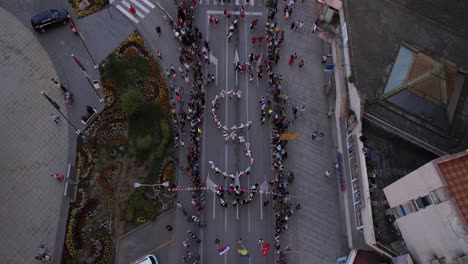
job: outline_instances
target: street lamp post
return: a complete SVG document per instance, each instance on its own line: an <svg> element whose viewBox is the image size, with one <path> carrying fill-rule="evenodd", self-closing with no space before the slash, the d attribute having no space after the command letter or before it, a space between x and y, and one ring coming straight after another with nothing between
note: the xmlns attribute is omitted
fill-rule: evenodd
<svg viewBox="0 0 468 264"><path fill-rule="evenodd" d="M104 102L104 100L99 94L94 85L91 81L88 73L84 67L81 63L74 55L75 54L71 54L71 56L74 60L77 65L80 69L90 85L91 85L92 90L95 92L98 98L100 103Z"/></svg>
<svg viewBox="0 0 468 264"><path fill-rule="evenodd" d="M96 63L89 50L82 37L80 32L77 27L73 19L73 18L70 17L70 21L75 30L75 32L78 36L85 48L93 63L95 69L98 69L99 66Z"/></svg>
<svg viewBox="0 0 468 264"><path fill-rule="evenodd" d="M167 188L169 186L169 182L167 181L166 181L161 184L143 184L136 182L134 183L134 187L137 188L143 186L152 187L159 186L163 186Z"/></svg>
<svg viewBox="0 0 468 264"><path fill-rule="evenodd" d="M143 184L136 182L134 184L134 188L145 187L152 187L155 192L155 194L158 198L162 205L164 211L165 209L166 211L167 206L162 200L160 196L159 195L160 190L159 190L154 187L161 186L166 187L166 189L169 185L169 183L170 182L166 181L161 184Z"/></svg>
<svg viewBox="0 0 468 264"><path fill-rule="evenodd" d="M76 128L66 116L61 112L60 107L57 102L56 102L45 94L42 90L41 93L50 103L59 113L68 123L75 131L76 134L80 134L81 132L80 130Z"/></svg>

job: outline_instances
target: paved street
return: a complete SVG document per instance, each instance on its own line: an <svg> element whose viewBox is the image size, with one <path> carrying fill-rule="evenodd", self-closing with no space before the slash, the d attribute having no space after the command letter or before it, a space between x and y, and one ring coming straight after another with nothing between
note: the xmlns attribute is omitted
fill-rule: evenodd
<svg viewBox="0 0 468 264"><path fill-rule="evenodd" d="M3 29L2 36L9 36L9 42L1 42L9 62L0 65L8 89L2 89L7 114L1 121L9 128L0 130L6 144L2 150L2 175L10 175L0 191L2 198L2 262L18 262L25 258L32 260L40 243L45 242L57 260L62 250L54 246L63 244L68 202L62 199L63 186L50 179L50 174L64 170L68 162L74 162L75 136L63 123L57 128L47 117L53 109L39 96L30 96L43 89L48 89L55 100L61 97L49 84L50 77L57 77L71 88L77 102L66 110L72 122L77 125L85 105L90 104L103 109L89 85L69 56L74 53L87 69L92 79L98 78L90 57L68 27L59 27L46 34L33 34L29 22L30 16L47 8L61 6L63 2L53 1L46 4L32 3L28 6L16 3L0 4L1 20L13 26ZM299 139L290 141L287 147L289 155L285 169L294 171L296 178L290 188L294 203L301 202L303 209L293 216L287 231L282 234L281 246L289 245L294 249L287 255L291 263L334 263L336 257L346 254L346 239L343 235L336 178L323 176L325 169L333 170L335 148L332 139L332 129L326 114L329 109L328 99L322 91L326 79L319 60L329 48L309 32L318 12L314 1L295 4L293 15L287 24L279 12L277 16L280 27L285 30L285 40L282 45L279 63L274 70L284 76L283 88L290 97L289 107L306 105L307 109L291 125L288 132L301 134ZM266 44L253 46L249 40L254 36L263 35L267 12L262 0L252 0L246 8L247 22L239 21L238 31L229 43L226 38L228 22L221 16L224 8L237 13L242 0L224 4L211 0L202 0L196 8L196 23L212 50L211 63L204 72L216 74L216 83L208 88L206 99L207 106L203 127L201 168L205 183L226 186L231 182L213 174L207 162L211 160L229 174L245 169L247 161L241 144L224 141L222 133L213 122L209 107L215 95L224 90L242 90L242 99L224 99L217 109L218 118L229 127L252 120L252 127L242 133L251 146L254 163L250 176L240 177L240 185L245 188L258 183L266 188L271 172L270 121L261 126L258 100L267 90L267 75L250 83L245 73L235 73L234 60L236 51L241 62L246 61L248 54L266 52ZM271 205L263 208L262 201L272 198L267 195L256 195L251 204L223 209L213 191L206 191L207 202L202 217L208 226L201 230L187 220L180 210L173 211L122 239L116 257L119 263L127 263L147 253L156 252L165 263L179 263L186 249L181 246L189 228L202 237L202 242L198 247L193 242L191 250L201 255L202 263L240 263L236 240L241 237L244 245L251 255L250 263L273 263L273 252L271 248L267 258L262 257L257 240L261 238L273 244L273 212ZM159 50L164 58L160 65L165 69L172 64L178 67L178 45L160 7L164 8L172 17L176 17L176 9L172 0L157 3L152 0L114 0L110 9L112 18L106 10L76 21L97 64L136 28L155 54ZM305 61L305 68L287 65L287 60L294 51ZM181 200L189 214L193 214L190 192L181 192L177 199ZM223 256L217 255L214 238L219 238L222 246L230 243L233 249ZM305 25L302 32L291 32L289 23L297 19L304 19ZM311 141L310 136L314 130L324 131L325 136L323 141ZM189 177L178 171L179 186L191 186ZM128 17L126 4L132 3L138 11L134 19ZM218 16L222 22L215 27L208 25L208 15ZM253 32L248 29L248 22L257 17L261 21ZM180 151L180 165L186 165L185 151ZM172 223L174 230L170 235L164 228L167 223ZM180 78L173 84L190 88ZM158 24L162 29L162 37L158 36L154 30ZM25 68L23 61L28 61L31 68ZM158 241L150 238L158 235ZM14 47L25 47L15 51Z"/></svg>
<svg viewBox="0 0 468 264"><path fill-rule="evenodd" d="M211 102L222 89L227 90L242 91L242 99L226 97L220 104L217 110L218 119L229 128L252 121L252 127L239 133L251 144L252 155L254 162L250 176L244 175L240 177L239 184L242 189L247 189L256 183L268 186L269 174L271 163L270 150L270 126L268 122L261 126L259 103L260 98L265 95L267 87L267 77L249 82L247 73L236 72L234 62L237 51L240 62L248 61L248 55L253 52L258 53L266 53L266 45L258 45L252 46L250 39L254 36L265 35L263 26L266 21L265 8L246 6L246 23L239 19L238 30L230 42L226 37L228 25L228 21L219 14L223 12L223 7L219 7L214 10L207 9L214 7L199 6L196 13L197 23L204 34L211 44L212 55L216 58L217 64L208 65L208 73L217 73L217 85L208 89L207 102ZM237 263L241 260L237 250L237 239L242 238L243 244L249 252L253 263L264 261L270 264L273 260L271 253L266 260L261 260L261 252L257 240L262 237L265 241L272 241L273 229L273 224L271 207L266 208L262 207L262 200L269 199L262 195L256 195L251 204L225 208L221 207L218 197L212 192L208 197L204 217L208 226L204 231L204 247L202 252L202 263L214 263L222 261L226 263ZM212 181L215 185L229 187L230 179L224 180L222 175L217 175L210 169L208 161L212 161L223 171L232 174L247 167L247 158L244 153L244 146L237 141L225 143L223 132L216 127L210 112L211 108L207 107L204 130L202 169L202 174L207 177L207 184ZM223 256L217 256L213 242L217 237L221 240L220 246L231 244L232 251ZM207 23L209 14L219 17L221 21L219 25L215 26ZM256 18L260 19L259 26L252 32L249 28L249 22ZM234 14L239 11L239 6L230 6L227 10ZM234 198L227 196L227 201L230 205Z"/></svg>
<svg viewBox="0 0 468 264"><path fill-rule="evenodd" d="M291 187L294 201L303 203L303 209L294 216L289 229L283 236L282 245L289 245L294 249L288 256L292 263L333 263L337 257L347 254L346 239L343 234L338 198L337 178L324 178L324 170L334 170L335 150L332 140L332 129L328 119L329 103L323 91L325 76L320 61L323 54L328 54L328 47L310 33L315 16L309 16L311 10L316 13L315 3L306 2L303 8L296 8L293 19L303 19L306 24L302 32L289 31L290 25L277 15L282 29L286 30L280 61L275 71L284 75L283 85L290 97L290 107L306 105L307 109L291 126L290 132L302 135L288 145L289 158L285 165L296 174L296 181ZM203 35L210 43L212 60L205 73L216 74L216 84L209 87L207 94L207 106L222 89L243 91L242 100L224 98L216 111L221 122L229 127L252 120L252 129L242 132L251 146L255 161L251 175L240 179L240 183L243 188L269 180L271 163L270 152L270 122L260 125L260 114L258 102L267 89L266 77L262 80L250 83L246 74L237 73L233 70L236 50L242 63L250 52L265 52L265 46L252 45L250 41L252 36L264 35L263 26L267 10L261 6L246 7L247 22L240 21L238 31L229 43L226 37L228 23L222 15L224 8L235 14L240 8L233 2L224 6L200 2L196 9L196 23ZM262 201L272 198L264 195L255 197L252 203L238 207L222 208L214 192L207 190L207 203L202 217L208 226L202 230L202 244L198 247L192 243L191 251L201 255L202 263L238 263L240 258L237 252L237 239L241 237L244 245L251 255L250 263L270 263L274 260L270 251L268 258L262 258L257 240L261 238L272 244L273 227L272 208L262 206ZM213 173L207 161L212 161L220 168L230 174L245 168L247 161L240 143L225 142L222 131L217 129L210 112L211 108L207 107L203 126L202 171L207 185L227 186L231 181ZM172 38L165 41L163 46L154 32L154 25L162 25L163 38L170 30L161 18L163 14L157 7L135 25L151 45L154 51L160 51L163 55L162 67L169 68L170 64L178 65L177 55L171 48L179 44ZM171 251L170 263L178 263L186 250L182 246L182 242L187 236L186 229L199 230L194 223L188 223L181 211L176 211L174 244L167 248ZM306 65L303 69L287 65L287 60L292 52L297 52ZM190 205L190 192L180 192L178 197L190 215L195 214ZM220 246L231 244L232 250L223 256L218 255L214 243L215 237L221 240ZM317 142L310 140L310 135L315 130L324 131L324 140ZM179 186L184 187L192 185L185 173L179 173ZM174 5L169 0L160 4L175 18ZM222 22L216 26L208 26L208 15L218 16ZM248 22L255 18L261 19L258 28L252 32L248 28ZM182 150L179 158L184 166L186 152ZM181 79L173 84L187 87ZM165 227L159 222L159 228ZM159 255L162 250L155 250Z"/></svg>

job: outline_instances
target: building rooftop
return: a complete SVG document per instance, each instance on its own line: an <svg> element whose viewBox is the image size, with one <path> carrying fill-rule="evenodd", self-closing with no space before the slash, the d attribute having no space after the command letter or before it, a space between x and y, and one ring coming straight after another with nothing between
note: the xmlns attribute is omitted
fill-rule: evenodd
<svg viewBox="0 0 468 264"><path fill-rule="evenodd" d="M461 205L466 208L466 193L468 173L468 151L435 159L388 186L384 190L389 205L396 217L396 223L413 258L419 263L427 263L431 260L438 259L445 259L446 263L459 263L460 258L468 255L468 235L461 215L457 209ZM445 195L448 190L449 195Z"/></svg>
<svg viewBox="0 0 468 264"><path fill-rule="evenodd" d="M468 121L468 104L466 100L468 94L468 24L465 17L468 12L468 2L455 0L438 1L384 0L380 1L366 0L344 1L346 19L348 23L348 33L353 75L357 87L366 104L364 110L390 124L448 153L457 153L468 146Z"/></svg>
<svg viewBox="0 0 468 264"><path fill-rule="evenodd" d="M466 226L468 222L468 151L466 151L459 156L437 164L438 167L446 183L447 189L449 193L454 199L457 206Z"/></svg>

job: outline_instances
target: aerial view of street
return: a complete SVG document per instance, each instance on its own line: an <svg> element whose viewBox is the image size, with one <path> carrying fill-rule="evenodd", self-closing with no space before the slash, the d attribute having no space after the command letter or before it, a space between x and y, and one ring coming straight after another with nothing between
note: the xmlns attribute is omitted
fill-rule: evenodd
<svg viewBox="0 0 468 264"><path fill-rule="evenodd" d="M464 23L468 4L459 1L369 0L75 0L51 1L0 1L2 90L1 173L5 180L1 187L0 263L54 263L213 264L436 263L468 263L468 136L468 51L468 24Z"/></svg>

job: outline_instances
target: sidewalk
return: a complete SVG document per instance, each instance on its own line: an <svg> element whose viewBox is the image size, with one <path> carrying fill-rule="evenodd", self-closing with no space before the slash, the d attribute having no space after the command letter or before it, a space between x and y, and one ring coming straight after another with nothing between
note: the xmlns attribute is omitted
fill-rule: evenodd
<svg viewBox="0 0 468 264"><path fill-rule="evenodd" d="M304 1L304 3L297 1L293 8L293 14L286 23L283 14L283 3L278 1L278 12L276 16L281 29L285 31L285 39L282 45L279 62L274 71L283 75L283 90L290 96L288 114L292 118L292 107L306 106L307 110L303 113L298 113L297 118L289 127L288 133L300 133L299 139L289 141L287 148L289 157L286 163L286 169L294 171L295 181L290 187L296 203L302 203L303 207L292 220L288 230L284 236L285 240L282 244L291 246L293 250L287 259L292 263L335 263L337 257L347 255L349 251L343 223L339 201L337 174L334 165L336 158L336 150L333 133L332 120L327 117L328 111L334 107L334 102L329 102L332 98L326 96L324 86L329 81L321 63L321 57L330 52L330 45L325 43L311 32L313 24L319 12L316 1ZM304 21L304 26L301 31L290 31L291 24L299 19ZM326 135L321 141L312 141L311 134L315 131L322 132ZM295 51L298 56L293 65L288 65L289 58ZM303 68L298 68L298 62L303 59L305 64ZM325 170L331 171L333 175L327 178L324 174Z"/></svg>
<svg viewBox="0 0 468 264"><path fill-rule="evenodd" d="M50 175L59 172L66 174L68 142L68 127L64 120L57 125L47 117L56 110L39 94L42 89L54 95L50 82L49 76L57 76L54 66L46 50L37 42L36 37L29 29L25 27L11 14L0 7L0 24L5 25L1 30L2 40L0 48L3 52L3 59L0 63L2 78L1 99L3 107L3 113L0 117L2 147L0 153L0 164L3 180L0 187L1 217L0 263L32 263L38 251L40 244L44 243L51 254L61 252L61 248L55 245L57 227L60 216L63 194L64 184L56 182ZM62 111L66 114L68 108L64 107Z"/></svg>

